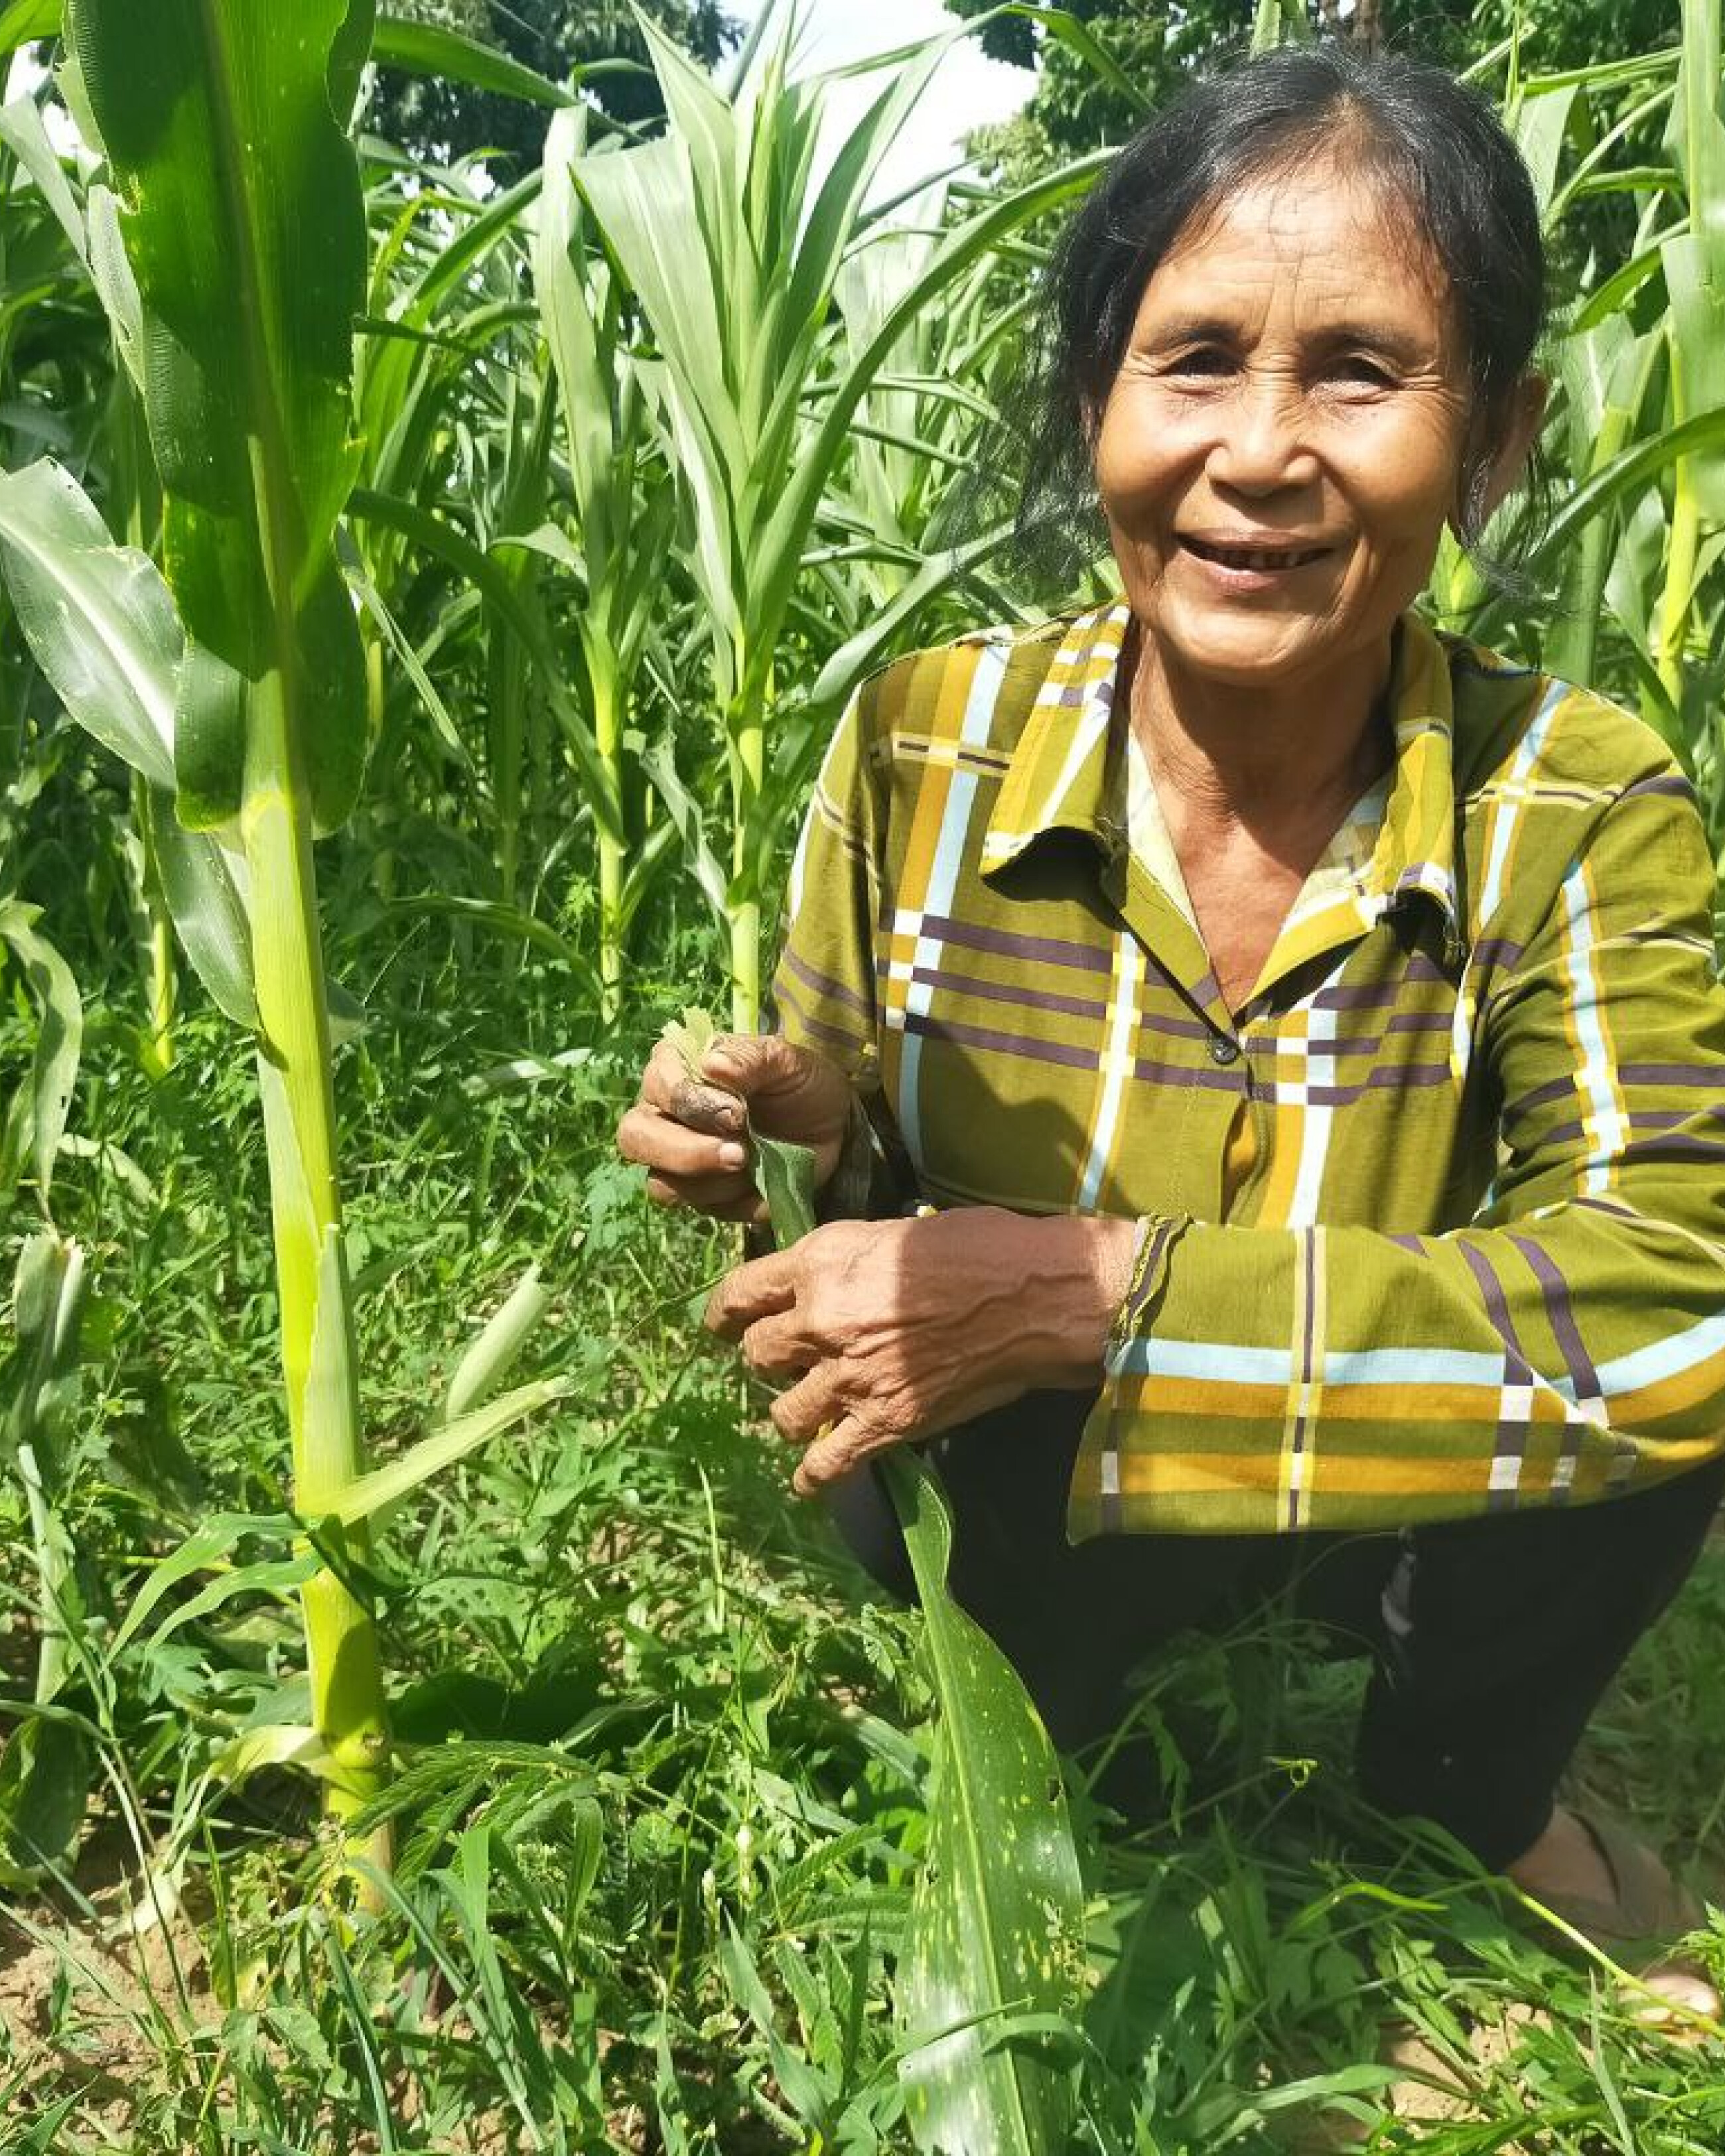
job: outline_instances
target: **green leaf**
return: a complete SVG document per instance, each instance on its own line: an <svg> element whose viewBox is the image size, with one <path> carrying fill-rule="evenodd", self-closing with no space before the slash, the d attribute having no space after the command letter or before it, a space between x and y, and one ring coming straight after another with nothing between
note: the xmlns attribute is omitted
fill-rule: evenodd
<svg viewBox="0 0 1725 2156"><path fill-rule="evenodd" d="M931 555L890 603L872 611L862 626L827 659L809 694L809 703L818 710L830 711L842 705L871 668L880 663L907 623L916 619L927 603L959 582L971 567L999 554L1010 529L1004 525L964 542L955 548Z"/></svg>
<svg viewBox="0 0 1725 2156"><path fill-rule="evenodd" d="M172 791L174 685L183 641L172 599L158 571L146 554L115 543L100 513L69 474L49 458L0 477L0 563L31 654L74 721L157 788Z"/></svg>
<svg viewBox="0 0 1725 2156"><path fill-rule="evenodd" d="M526 1342L543 1317L550 1299L536 1264L530 1265L514 1290L464 1353L451 1378L442 1413L445 1425L458 1420L487 1399L517 1359Z"/></svg>
<svg viewBox="0 0 1725 2156"><path fill-rule="evenodd" d="M704 1056L717 1036L718 1029L710 1014L700 1007L685 1006L681 1020L669 1020L663 1028L663 1036L675 1049L691 1079L701 1080Z"/></svg>
<svg viewBox="0 0 1725 2156"><path fill-rule="evenodd" d="M254 1031L259 1024L253 971L251 930L248 909L236 876L240 873L239 857L211 834L187 831L177 820L171 796L151 788L147 793L147 808L164 897L188 959L218 1008L237 1024Z"/></svg>
<svg viewBox="0 0 1725 2156"><path fill-rule="evenodd" d="M423 1485L425 1481L531 1414L567 1396L573 1388L564 1380L546 1379L523 1385L488 1405L448 1422L395 1460L346 1484L321 1512L349 1527L370 1517Z"/></svg>
<svg viewBox="0 0 1725 2156"><path fill-rule="evenodd" d="M172 813L175 681L183 643L171 596L152 561L136 549L115 545L100 514L68 473L46 458L14 474L0 475L0 562L32 654L74 720L143 777L165 896L189 959L220 1009L243 1025L256 1025L249 920L233 854L213 836L185 831Z"/></svg>
<svg viewBox="0 0 1725 2156"><path fill-rule="evenodd" d="M952 1598L947 1584L952 1517L935 1470L903 1448L885 1455L879 1464L905 1536L921 1601L938 1708L927 1855L913 1891L910 1934L901 1964L898 2020L908 2119L919 2148L941 2156L1047 2156L1064 2147L1075 2098L1068 2054L1048 2033L1076 2024L1084 1974L1082 1886L1058 1761L1031 1701L1007 1657ZM757 1179L781 1248L793 1243L814 1226L811 1152L754 1137ZM712 1022L692 1009L665 1030L697 1075Z"/></svg>
<svg viewBox="0 0 1725 2156"><path fill-rule="evenodd" d="M384 12L378 16L372 45L372 57L377 64L436 80L463 83L475 89L550 108L566 107L576 103L575 95L506 54L445 27Z"/></svg>
<svg viewBox="0 0 1725 2156"><path fill-rule="evenodd" d="M758 1189L768 1207L776 1240L783 1247L800 1239L817 1224L814 1206L814 1155L811 1148L793 1142L769 1137L751 1128L750 1134L755 1154L754 1172Z"/></svg>
<svg viewBox="0 0 1725 2156"><path fill-rule="evenodd" d="M1055 2046L1022 2032L998 2041L1007 2020L1033 2013L1076 2022L1084 1974L1081 1883L1057 1758L1014 1670L986 1634L952 1599L947 1584L952 1518L936 1473L914 1454L901 1450L883 1456L882 1471L901 1523L922 1607L939 1713L929 1805L929 1847L913 1891L909 1935L901 1960L897 2015L909 2122L919 2147L942 2156L1046 2156L1065 2147L1073 2097L1071 2074Z"/></svg>
<svg viewBox="0 0 1725 2156"><path fill-rule="evenodd" d="M10 1455L23 1491L39 1588L37 1666L33 1702L39 1709L53 1707L78 1665L86 1603L76 1556L59 1503L66 1481L65 1458L80 1389L81 1333L87 1282L81 1246L44 1231L27 1240L18 1262L13 1301L17 1350L0 1373L0 1455ZM40 1712L24 1719L0 1758L0 1881L20 1881L64 1861L75 1845L95 1773L95 1751L81 1717Z"/></svg>
<svg viewBox="0 0 1725 2156"><path fill-rule="evenodd" d="M1686 455L1725 448L1725 409L1704 413L1635 441L1577 487L1563 502L1543 533L1532 560L1540 567L1554 560L1591 520L1606 512L1615 504Z"/></svg>
<svg viewBox="0 0 1725 2156"><path fill-rule="evenodd" d="M326 1775L335 1771L325 1746L315 1729L305 1724L267 1724L245 1730L233 1738L217 1753L207 1770L212 1782L223 1788L232 1788L253 1774L268 1768L295 1767L313 1775Z"/></svg>
<svg viewBox="0 0 1725 2156"><path fill-rule="evenodd" d="M63 1868L75 1846L98 1770L96 1749L89 1732L72 1719L26 1712L0 1760L0 1885L19 1886L35 1883L44 1872Z"/></svg>
<svg viewBox="0 0 1725 2156"><path fill-rule="evenodd" d="M0 57L12 53L23 44L58 35L61 27L61 0L11 0L11 3L0 11Z"/></svg>
<svg viewBox="0 0 1725 2156"><path fill-rule="evenodd" d="M39 1205L47 1213L54 1164L69 1116L82 1046L83 1006L75 980L57 949L36 930L41 910L12 899L0 901L0 942L8 946L23 968L39 1012L38 1040L28 1081L33 1162Z"/></svg>
<svg viewBox="0 0 1725 2156"><path fill-rule="evenodd" d="M365 305L366 234L357 161L343 131L354 61L368 33L371 0L305 0L264 8L244 0L69 0L65 31L122 204L121 225L141 305L141 374L146 418L164 491L163 563L189 642L178 677L174 752L182 820L199 829L233 819L247 786L306 786L316 826L331 830L345 820L357 793L367 747L364 665L355 614L331 548L331 533L355 473L350 387L353 319Z"/></svg>
<svg viewBox="0 0 1725 2156"><path fill-rule="evenodd" d="M355 489L351 505L352 515L387 526L447 562L464 579L477 587L522 644L580 772L595 823L609 835L623 836L615 781L599 754L591 728L568 692L561 665L540 612L495 559L444 520L410 501L366 489Z"/></svg>
<svg viewBox="0 0 1725 2156"><path fill-rule="evenodd" d="M218 1513L207 1520L157 1566L128 1609L108 1650L111 1661L137 1635L167 1594L181 1582L206 1570L218 1568L223 1580L250 1584L260 1568L234 1566L234 1548L243 1537L257 1535L284 1543L292 1537L295 1524L287 1514ZM305 1569L315 1569L316 1559L309 1559Z"/></svg>
<svg viewBox="0 0 1725 2156"><path fill-rule="evenodd" d="M12 1298L16 1350L3 1367L3 1389L0 1389L0 1453L13 1455L28 1445L42 1466L50 1493L54 1489L76 1400L86 1279L81 1245L44 1230L27 1239L18 1260Z"/></svg>
<svg viewBox="0 0 1725 2156"><path fill-rule="evenodd" d="M10 149L36 185L76 255L88 266L86 226L58 154L49 137L40 109L32 96L18 96L0 110L0 140Z"/></svg>

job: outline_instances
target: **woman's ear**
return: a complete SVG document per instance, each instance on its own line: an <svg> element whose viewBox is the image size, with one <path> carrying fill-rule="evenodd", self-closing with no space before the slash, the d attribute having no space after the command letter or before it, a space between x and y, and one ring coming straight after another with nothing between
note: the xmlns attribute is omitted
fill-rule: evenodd
<svg viewBox="0 0 1725 2156"><path fill-rule="evenodd" d="M1503 401L1483 448L1471 447L1465 467L1468 476L1465 499L1459 499L1451 521L1461 536L1476 538L1518 479L1541 430L1551 388L1546 375L1531 372L1522 377Z"/></svg>

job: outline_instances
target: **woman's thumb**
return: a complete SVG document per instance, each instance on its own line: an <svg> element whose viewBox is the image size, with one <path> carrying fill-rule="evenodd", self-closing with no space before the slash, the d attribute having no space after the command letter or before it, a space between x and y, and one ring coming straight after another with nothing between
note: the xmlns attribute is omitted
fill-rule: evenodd
<svg viewBox="0 0 1725 2156"><path fill-rule="evenodd" d="M759 1092L779 1086L798 1077L796 1050L778 1034L718 1034L703 1055L701 1075L708 1081L735 1091L747 1099Z"/></svg>

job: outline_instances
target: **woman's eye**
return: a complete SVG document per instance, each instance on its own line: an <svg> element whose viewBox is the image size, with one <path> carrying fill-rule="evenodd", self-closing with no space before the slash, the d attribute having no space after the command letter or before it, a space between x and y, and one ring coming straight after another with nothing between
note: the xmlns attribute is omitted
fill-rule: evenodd
<svg viewBox="0 0 1725 2156"><path fill-rule="evenodd" d="M1332 362L1329 370L1332 377L1346 382L1378 387L1391 386L1392 377L1382 364L1363 353L1342 356Z"/></svg>
<svg viewBox="0 0 1725 2156"><path fill-rule="evenodd" d="M1217 375L1230 370L1233 363L1229 356L1219 349L1209 346L1177 355L1168 364L1167 372L1177 375Z"/></svg>

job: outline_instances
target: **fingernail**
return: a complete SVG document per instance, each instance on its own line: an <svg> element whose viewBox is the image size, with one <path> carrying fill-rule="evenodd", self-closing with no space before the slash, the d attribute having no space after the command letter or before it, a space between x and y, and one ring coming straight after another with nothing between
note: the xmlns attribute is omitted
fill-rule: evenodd
<svg viewBox="0 0 1725 2156"><path fill-rule="evenodd" d="M718 1154L719 1163L726 1168L735 1169L742 1168L747 1163L747 1150L739 1143L727 1142L721 1145Z"/></svg>

